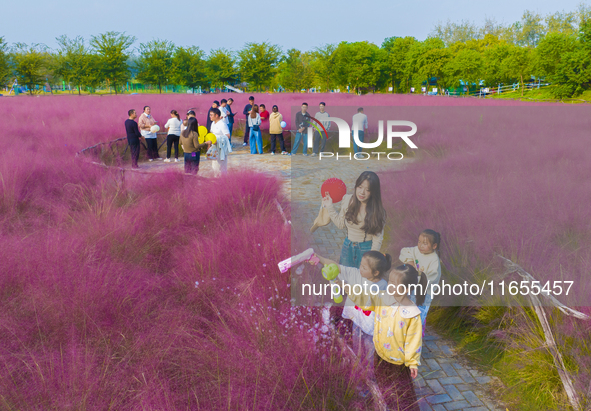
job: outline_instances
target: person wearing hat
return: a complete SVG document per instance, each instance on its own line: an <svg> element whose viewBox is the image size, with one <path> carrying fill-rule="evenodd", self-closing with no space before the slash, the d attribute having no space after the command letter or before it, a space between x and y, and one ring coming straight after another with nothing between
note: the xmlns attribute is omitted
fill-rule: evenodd
<svg viewBox="0 0 591 411"><path fill-rule="evenodd" d="M218 108L220 104L219 101L215 100L209 110L207 116L207 123L206 127L209 133L209 130L210 132L212 122L210 116L210 112L214 109Z"/></svg>
<svg viewBox="0 0 591 411"><path fill-rule="evenodd" d="M250 96L249 99L249 104L246 105L243 111L243 113L246 117L244 140L243 146L246 146L249 142L250 128L248 123L250 114L253 106L254 104L254 96Z"/></svg>
<svg viewBox="0 0 591 411"><path fill-rule="evenodd" d="M271 155L275 155L276 143L276 139L279 139L281 151L282 156L288 154L285 149L285 145L283 135L283 128L281 127L281 123L283 120L283 116L278 111L278 106L273 104L272 111L269 118L269 130L271 142Z"/></svg>

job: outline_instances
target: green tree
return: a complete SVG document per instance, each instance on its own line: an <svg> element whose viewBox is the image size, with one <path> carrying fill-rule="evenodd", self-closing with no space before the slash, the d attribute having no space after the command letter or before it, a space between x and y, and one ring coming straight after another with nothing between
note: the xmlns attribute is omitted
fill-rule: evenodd
<svg viewBox="0 0 591 411"><path fill-rule="evenodd" d="M569 46L573 49L562 53L556 67L555 73L549 77L555 85L554 92L556 96L562 98L575 96L591 87L591 18L581 22L575 47Z"/></svg>
<svg viewBox="0 0 591 411"><path fill-rule="evenodd" d="M196 87L204 87L207 85L206 68L206 63L204 59L204 52L195 46L187 47L188 48L179 47L175 50L172 69L173 74L172 77L175 83L181 85L191 88L194 93Z"/></svg>
<svg viewBox="0 0 591 411"><path fill-rule="evenodd" d="M503 34L503 38L514 45L530 47L536 47L539 42L547 32L547 29L543 22L543 18L539 13L535 13L527 10L523 14L521 20L507 27Z"/></svg>
<svg viewBox="0 0 591 411"><path fill-rule="evenodd" d="M93 61L89 51L84 43L84 39L79 36L71 39L64 35L56 38L59 48L54 60L54 74L60 77L64 80L75 85L78 89L79 96L81 93L81 87L91 82L93 75L96 77L96 71L97 67L92 65Z"/></svg>
<svg viewBox="0 0 591 411"><path fill-rule="evenodd" d="M0 86L6 86L10 80L10 77L12 73L9 62L8 48L7 44L4 40L4 37L0 37Z"/></svg>
<svg viewBox="0 0 591 411"><path fill-rule="evenodd" d="M138 81L159 86L158 87L160 95L162 91L162 86L167 84L172 77L173 73L173 55L175 48L174 43L164 40L153 40L149 42L140 44L139 54L140 54L137 65L138 73L136 77Z"/></svg>
<svg viewBox="0 0 591 411"><path fill-rule="evenodd" d="M17 43L15 46L15 51L13 55L14 70L17 76L19 84L27 86L31 95L37 92L37 87L42 86L45 82L47 76L48 56L46 45L36 44L29 46L23 43Z"/></svg>
<svg viewBox="0 0 591 411"><path fill-rule="evenodd" d="M404 91L408 91L408 80L406 67L410 49L418 41L413 37L391 37L384 40L382 47L387 54L384 69L385 75L389 77L389 82L392 87L392 93L397 93L404 89Z"/></svg>
<svg viewBox="0 0 591 411"><path fill-rule="evenodd" d="M557 12L550 15L545 16L545 21L548 33L574 33L576 29L577 17L575 12Z"/></svg>
<svg viewBox="0 0 591 411"><path fill-rule="evenodd" d="M314 81L323 91L330 91L336 86L335 76L336 66L335 57L335 53L337 46L333 44L328 44L323 46L322 46L315 49L311 57L311 70L313 71Z"/></svg>
<svg viewBox="0 0 591 411"><path fill-rule="evenodd" d="M420 43L419 47L410 49L413 51L410 54L413 71L413 75L417 80L429 82L432 78L436 78L436 83L439 89L439 83L442 81L445 74L444 68L451 57L450 51L446 49L444 43L441 39L431 37Z"/></svg>
<svg viewBox="0 0 591 411"><path fill-rule="evenodd" d="M531 74L532 66L532 50L528 48L511 45L507 51L507 56L502 63L501 70L504 71L507 77L518 80L521 88L521 94L523 97L524 87L524 77L528 79Z"/></svg>
<svg viewBox="0 0 591 411"><path fill-rule="evenodd" d="M478 84L482 78L484 64L481 53L472 49L466 48L461 50L451 58L444 68L447 76L449 85L454 84L459 85L461 79L467 87L469 93L471 84Z"/></svg>
<svg viewBox="0 0 591 411"><path fill-rule="evenodd" d="M94 50L100 57L99 68L101 77L108 85L113 87L117 95L118 87L127 82L130 77L130 70L127 62L131 54L129 49L137 39L133 36L128 36L123 33L110 31L96 36L92 36L90 44Z"/></svg>
<svg viewBox="0 0 591 411"><path fill-rule="evenodd" d="M464 42L473 39L477 39L481 36L479 28L472 22L463 20L459 23L455 23L448 19L445 23L441 22L441 21L436 24L430 36L441 39L447 46L457 42Z"/></svg>
<svg viewBox="0 0 591 411"><path fill-rule="evenodd" d="M262 43L247 43L242 50L238 52L238 64L242 80L259 89L263 86L268 85L272 79L281 54L281 50L278 46L264 42Z"/></svg>
<svg viewBox="0 0 591 411"><path fill-rule="evenodd" d="M210 52L205 65L206 71L207 79L213 87L222 87L228 83L234 83L238 76L235 68L236 64L232 52L222 48Z"/></svg>
<svg viewBox="0 0 591 411"><path fill-rule="evenodd" d="M309 53L303 53L296 49L290 49L282 60L278 67L278 81L281 86L288 90L300 92L303 88L308 89L312 87L313 73L310 64L312 57Z"/></svg>
<svg viewBox="0 0 591 411"><path fill-rule="evenodd" d="M500 84L505 84L511 80L503 68L504 66L504 61L508 56L511 45L504 41L501 41L486 48L483 52L483 67L482 78L487 85L492 86L496 86Z"/></svg>
<svg viewBox="0 0 591 411"><path fill-rule="evenodd" d="M561 32L551 32L544 37L534 51L532 73L539 77L545 77L549 79L556 73L557 67L565 54L574 51L577 46L577 39L575 35Z"/></svg>
<svg viewBox="0 0 591 411"><path fill-rule="evenodd" d="M385 52L376 45L366 41L353 43L341 42L335 52L336 71L335 71L337 83L343 86L349 86L353 91L357 93L371 89L375 90L379 85L384 73L383 64Z"/></svg>

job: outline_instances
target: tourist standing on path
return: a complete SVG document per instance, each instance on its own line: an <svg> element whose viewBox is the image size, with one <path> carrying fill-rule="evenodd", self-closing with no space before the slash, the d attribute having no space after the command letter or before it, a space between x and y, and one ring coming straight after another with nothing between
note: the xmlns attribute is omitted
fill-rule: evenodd
<svg viewBox="0 0 591 411"><path fill-rule="evenodd" d="M358 178L355 184L354 193L346 195L342 198L340 213L336 212L330 194L326 193L322 199L322 205L328 210L331 221L340 229L347 228L347 236L344 242L339 264L358 268L364 252L371 250L380 251L383 239L383 233L386 221L386 212L382 203L380 181L376 173L369 171L364 171Z"/></svg>
<svg viewBox="0 0 591 411"><path fill-rule="evenodd" d="M308 104L304 102L301 107L301 111L296 114L295 122L297 133L296 131L295 140L292 146L291 155L296 155L299 146L300 140L304 139L303 140L303 155L307 157L308 143L307 133L306 131L309 126L310 122L310 116L307 112Z"/></svg>
<svg viewBox="0 0 591 411"><path fill-rule="evenodd" d="M218 152L218 159L212 164L212 168L216 177L227 173L228 159L229 154L232 150L229 139L230 135L229 130L226 123L222 120L220 110L218 109L212 109L210 113L212 124L211 132L216 135L216 141L215 145Z"/></svg>
<svg viewBox="0 0 591 411"><path fill-rule="evenodd" d="M213 109L217 109L218 108L220 104L219 101L215 100L212 104L212 105L209 109L208 113L207 114L207 118L206 127L208 131L209 132L211 128L211 119L210 114Z"/></svg>
<svg viewBox="0 0 591 411"><path fill-rule="evenodd" d="M228 127L230 135L230 144L231 142L231 138L233 129L234 121L234 117L235 113L232 112L231 106L233 103L233 98L229 98L227 101L227 105L226 107L228 114Z"/></svg>
<svg viewBox="0 0 591 411"><path fill-rule="evenodd" d="M256 154L258 148L258 154L263 154L263 149L261 126L261 119L259 113L258 114L259 108L255 103L252 108L247 121L250 131L250 135L249 139L250 143L250 154Z"/></svg>
<svg viewBox="0 0 591 411"><path fill-rule="evenodd" d="M283 120L283 116L279 113L277 104L272 107L272 112L269 119L269 130L271 142L271 155L275 155L276 143L276 139L279 139L281 151L282 156L288 154L285 148L284 140L283 135L283 128L281 127L281 123Z"/></svg>
<svg viewBox="0 0 591 411"><path fill-rule="evenodd" d="M315 130L314 134L313 147L313 151L312 156L318 155L319 151L324 152L327 140L327 135L322 130L322 134ZM327 131L330 129L331 121L327 119L331 116L325 111L325 103L321 102L319 105L319 109L320 111L315 114L315 118L320 121L323 126Z"/></svg>
<svg viewBox="0 0 591 411"><path fill-rule="evenodd" d="M199 144L198 126L198 122L196 118L193 117L188 119L188 124L186 129L181 133L180 140L184 153L184 164L185 173L196 175L198 173L201 149L207 147L208 149L211 145L210 141Z"/></svg>
<svg viewBox="0 0 591 411"><path fill-rule="evenodd" d="M128 111L128 118L125 122L125 126L127 138L130 149L131 158L132 164L132 168L139 168L138 163L139 156L140 150L140 140L142 136L139 130L137 122L135 120L137 117L136 111L132 109Z"/></svg>
<svg viewBox="0 0 591 411"><path fill-rule="evenodd" d="M360 175L356 181L353 195L349 194L344 196L341 202L340 213L336 212L332 199L328 193L323 193L322 206L327 208L331 221L340 229L347 228L347 236L342 247L339 264L359 269L364 253L371 250L380 251L382 245L384 229L386 221L386 212L382 204L380 182L379 177L374 172L366 171ZM357 314L355 309L347 306L342 309L338 307L331 307L331 313L338 328L342 327L352 333L352 325L351 321Z"/></svg>
<svg viewBox="0 0 591 411"><path fill-rule="evenodd" d="M248 123L248 119L254 104L254 96L250 96L249 99L249 104L246 105L243 111L243 113L246 117L245 129L244 140L243 146L246 146L249 142L250 129Z"/></svg>
<svg viewBox="0 0 591 411"><path fill-rule="evenodd" d="M426 287L426 279L420 278L415 268L408 264L394 268L389 272L387 292L353 294L348 296L359 309L375 312L373 335L373 341L375 349L374 359L375 377L388 409L411 411L420 411L412 380L418 376L418 367L421 363L422 342L423 336L421 322L420 310L409 297L408 293L403 292L415 287L418 289ZM424 297L419 295L416 302L422 305Z"/></svg>
<svg viewBox="0 0 591 411"><path fill-rule="evenodd" d="M354 136L357 124L358 135L360 142L364 142L364 133L368 128L368 123L367 116L363 113L364 110L361 106L358 110L357 114L353 115L352 120L353 121L352 136ZM354 138L353 139L354 153L362 152L362 148L357 145Z"/></svg>
<svg viewBox="0 0 591 411"><path fill-rule="evenodd" d="M175 153L175 162L178 162L179 146L180 137L181 129L181 123L179 113L175 110L171 110L171 117L165 125L165 129L168 129L167 142L167 157L165 162L170 162L172 146L174 145Z"/></svg>
<svg viewBox="0 0 591 411"><path fill-rule="evenodd" d="M157 134L152 132L151 128L156 122L151 114L151 109L149 106L145 106L142 114L139 119L139 128L142 135L146 139L147 150L149 161L153 161L155 159L161 160L158 153Z"/></svg>
<svg viewBox="0 0 591 411"><path fill-rule="evenodd" d="M261 118L261 130L268 130L269 128L269 122L268 122L270 114L266 109L265 105L261 104L260 106L259 104L259 114Z"/></svg>

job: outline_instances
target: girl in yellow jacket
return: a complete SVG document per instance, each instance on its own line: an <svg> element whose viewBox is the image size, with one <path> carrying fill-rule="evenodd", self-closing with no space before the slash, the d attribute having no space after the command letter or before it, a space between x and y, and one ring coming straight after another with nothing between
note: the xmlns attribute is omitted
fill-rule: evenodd
<svg viewBox="0 0 591 411"><path fill-rule="evenodd" d="M408 411L419 411L417 400L412 380L418 376L422 347L422 325L419 308L409 298L409 289L413 285L426 287L426 282L423 275L420 284L417 270L409 264L405 264L390 271L387 291L378 294L362 295L352 295L348 297L364 310L375 311L374 331L373 340L376 351L374 358L375 377L389 407L396 409ZM423 303L424 297L423 293L417 293L417 304Z"/></svg>

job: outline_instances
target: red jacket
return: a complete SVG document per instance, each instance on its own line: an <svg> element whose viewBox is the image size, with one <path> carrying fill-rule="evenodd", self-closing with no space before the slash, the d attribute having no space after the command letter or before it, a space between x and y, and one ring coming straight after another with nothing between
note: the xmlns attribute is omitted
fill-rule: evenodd
<svg viewBox="0 0 591 411"><path fill-rule="evenodd" d="M261 120L261 127L267 129L269 128L269 122L268 124L270 113L266 110L263 111L259 113Z"/></svg>

